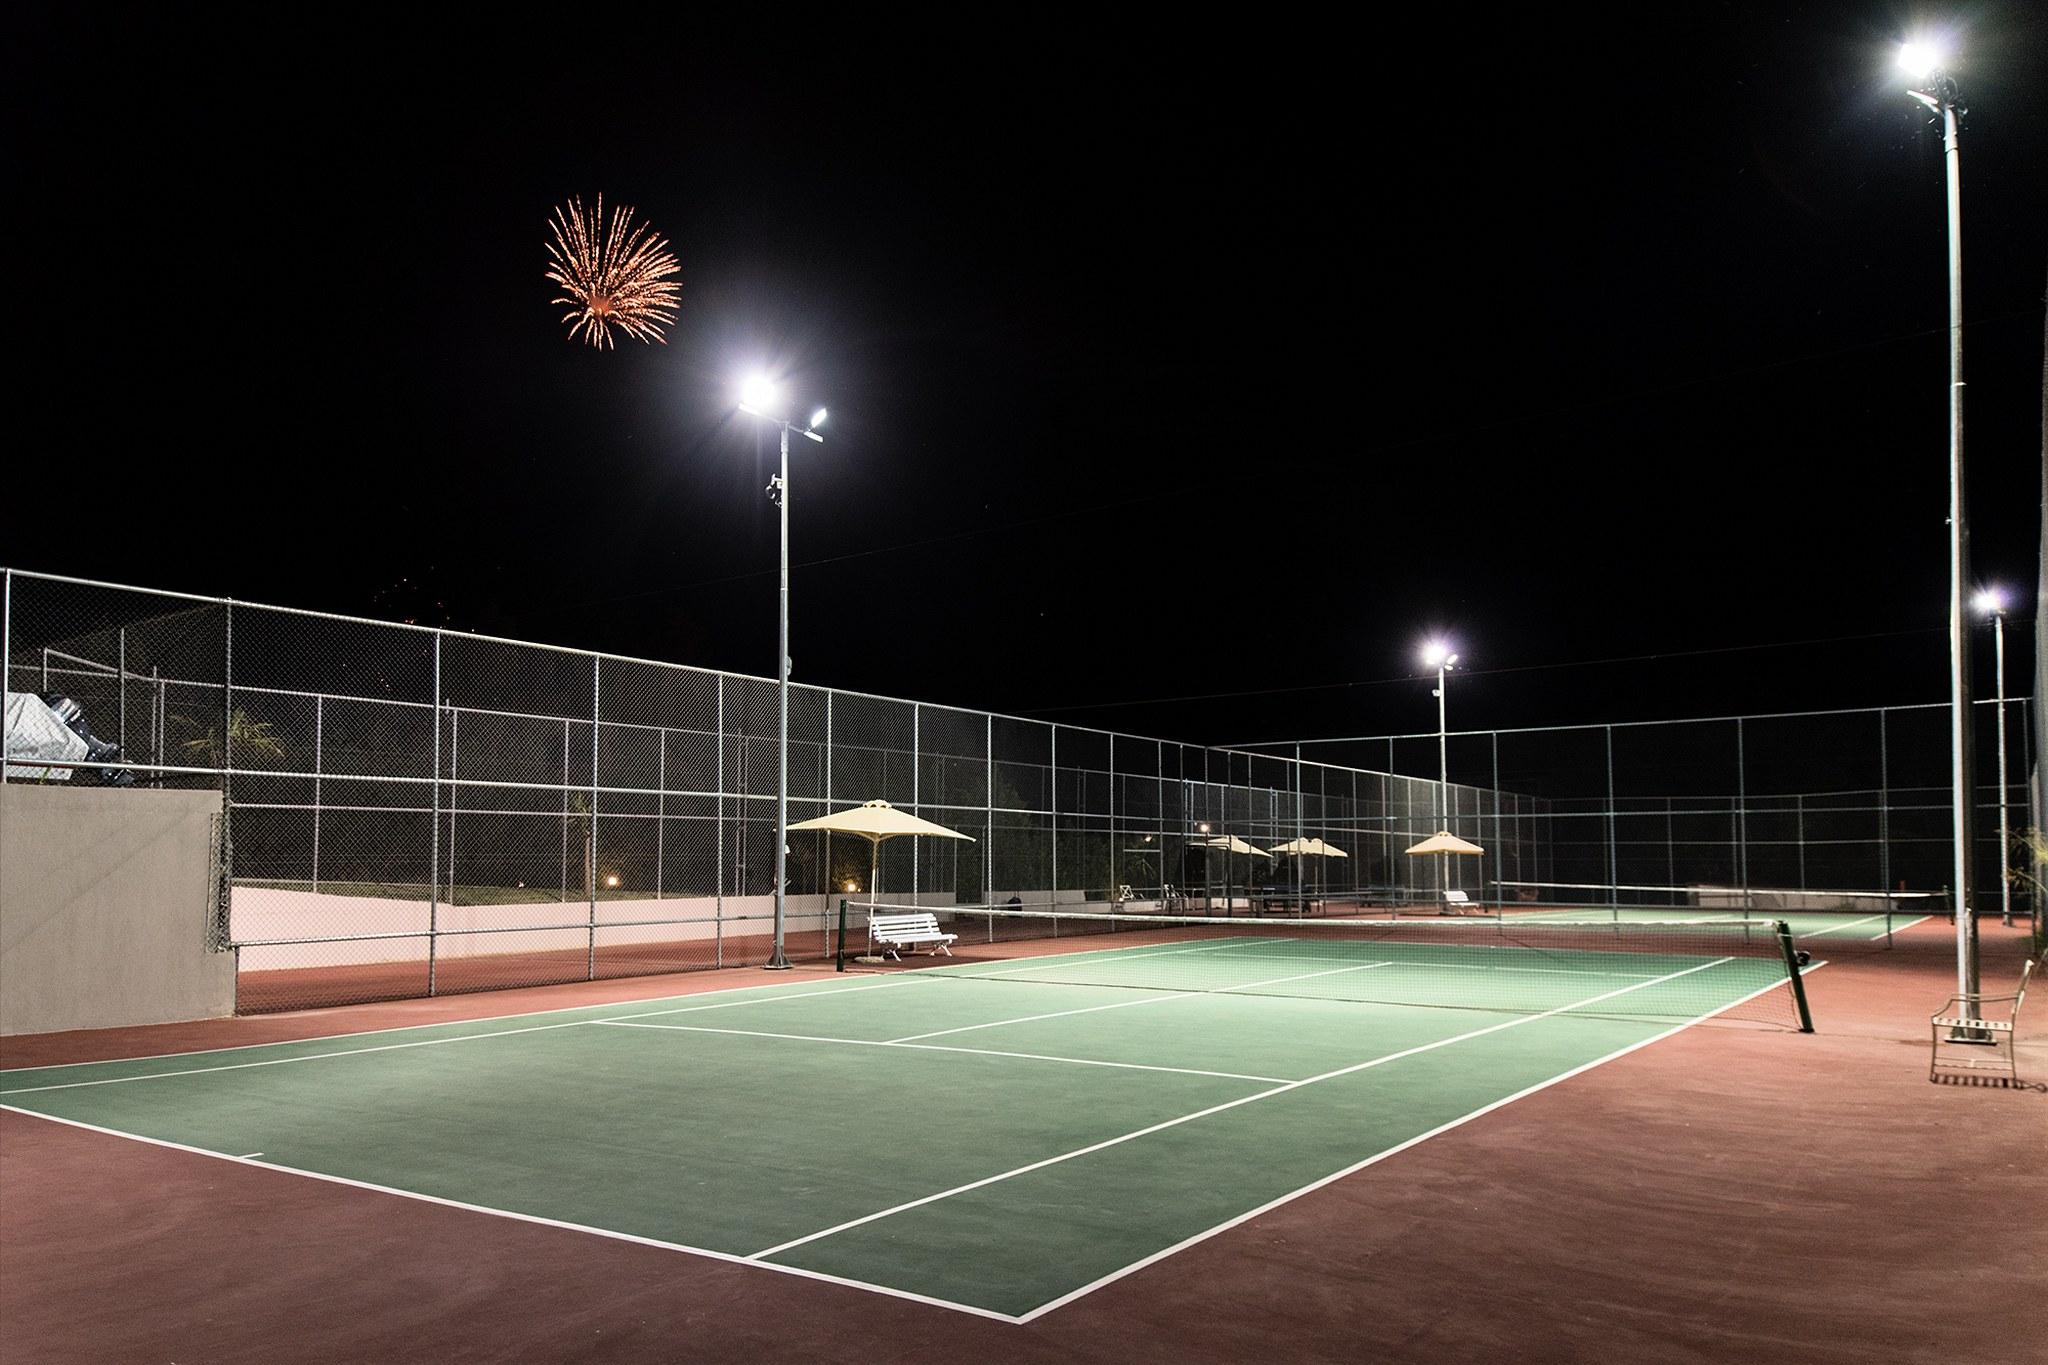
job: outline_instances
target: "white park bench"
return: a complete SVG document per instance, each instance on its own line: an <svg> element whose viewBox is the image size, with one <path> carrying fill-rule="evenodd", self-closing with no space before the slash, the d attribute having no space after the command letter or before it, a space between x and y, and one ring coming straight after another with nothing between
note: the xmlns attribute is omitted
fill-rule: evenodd
<svg viewBox="0 0 2048 1365"><path fill-rule="evenodd" d="M950 956L950 944L957 940L957 935L939 929L935 914L927 912L876 914L871 916L869 922L871 949L879 949L889 957L901 958L898 949L929 945L927 951L934 954L943 953Z"/></svg>
<svg viewBox="0 0 2048 1365"><path fill-rule="evenodd" d="M2031 978L2041 959L2028 961L2013 994L1977 997L1973 1009L1967 997L1952 997L1941 1011L1931 1017L1932 1044L1929 1080L1938 1080L1943 1074L1984 1075L2003 1084L2019 1085L2015 1045L2017 1020Z"/></svg>

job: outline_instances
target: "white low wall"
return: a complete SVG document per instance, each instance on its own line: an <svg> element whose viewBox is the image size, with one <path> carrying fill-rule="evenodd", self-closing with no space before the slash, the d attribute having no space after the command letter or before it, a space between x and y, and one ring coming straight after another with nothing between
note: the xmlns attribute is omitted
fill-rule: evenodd
<svg viewBox="0 0 2048 1365"><path fill-rule="evenodd" d="M431 906L427 900L337 894L285 888L237 886L232 893L232 935L236 943L264 943L247 951L243 965L260 970L342 966L426 960L430 919L439 936L436 954L442 958L557 951L588 936L588 902ZM598 902L596 916L601 946L710 940L719 936L767 936L775 909L772 895L715 898L609 899ZM789 897L785 920L790 931L813 933L836 926L840 895ZM999 892L994 903L1000 907L1015 895L1025 908L1107 912L1114 908L1077 890L1060 891L1056 900L1043 889ZM894 895L883 893L886 904L949 909L958 902L953 892ZM848 894L850 926L866 924L866 900Z"/></svg>
<svg viewBox="0 0 2048 1365"><path fill-rule="evenodd" d="M0 785L0 1035L122 1026L225 1016L234 1006L234 955L206 947L215 884L211 828L222 807L217 792L9 784Z"/></svg>

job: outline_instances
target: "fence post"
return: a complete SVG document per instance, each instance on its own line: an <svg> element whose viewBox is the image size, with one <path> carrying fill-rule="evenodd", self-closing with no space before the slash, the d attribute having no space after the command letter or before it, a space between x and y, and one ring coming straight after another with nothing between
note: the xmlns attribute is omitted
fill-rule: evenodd
<svg viewBox="0 0 2048 1365"><path fill-rule="evenodd" d="M12 569L0 570L0 695L4 693L12 684L11 639ZM8 766L5 760L4 751L0 751L0 785L6 784Z"/></svg>
<svg viewBox="0 0 2048 1365"><path fill-rule="evenodd" d="M913 701L912 706L913 727L912 748L912 814L920 815L921 773L921 703ZM910 839L912 859L911 904L921 904L921 864L918 838Z"/></svg>
<svg viewBox="0 0 2048 1365"><path fill-rule="evenodd" d="M226 936L231 942L233 938L232 916L234 879L232 772L232 725L233 599L226 599L224 607L224 647L222 743L219 756L222 772L222 820L220 886L224 888L227 921ZM237 952L237 969L240 960Z"/></svg>
<svg viewBox="0 0 2048 1365"><path fill-rule="evenodd" d="M715 850L714 879L714 966L723 966L724 823L726 792L724 772L725 744L724 715L724 676L721 672L716 679L715 728L715 766L716 770L714 832Z"/></svg>
<svg viewBox="0 0 2048 1365"><path fill-rule="evenodd" d="M1503 861L1505 851L1502 808L1504 803L1500 782L1498 750L1498 731L1490 731L1491 767L1491 796L1494 804L1495 828L1493 865L1495 872L1494 884L1496 888L1494 900L1496 911L1504 908L1501 884L1502 880L1497 874L1506 868Z"/></svg>
<svg viewBox="0 0 2048 1365"><path fill-rule="evenodd" d="M588 904L587 955L586 980L595 980L595 930L597 926L597 901L599 878L597 862L599 807L599 740L601 705L601 656L593 655L593 693L592 716L590 814L584 858L585 862Z"/></svg>
<svg viewBox="0 0 2048 1365"><path fill-rule="evenodd" d="M1880 887L1888 893L1893 889L1890 864L1889 798L1888 719L1888 708L1879 709L1880 769L1879 844Z"/></svg>
<svg viewBox="0 0 2048 1365"><path fill-rule="evenodd" d="M324 694L316 695L314 760L311 868L311 888L316 894L319 890L319 862L323 793L321 780L324 766Z"/></svg>
<svg viewBox="0 0 2048 1365"><path fill-rule="evenodd" d="M441 806L440 792L441 772L440 757L442 693L442 632L437 628L433 633L432 694L431 698L432 754L430 861L430 900L428 930L428 996L437 994L439 875L439 841Z"/></svg>
<svg viewBox="0 0 2048 1365"><path fill-rule="evenodd" d="M987 843L983 852L983 904L993 905L993 874L995 834L993 819L994 774L993 767L993 713L985 713L985 836ZM990 936L993 937L993 917L989 917Z"/></svg>
<svg viewBox="0 0 2048 1365"><path fill-rule="evenodd" d="M1049 908L1057 911L1059 884L1058 855L1058 771L1057 746L1058 724L1050 726L1049 791L1050 871L1051 883Z"/></svg>
<svg viewBox="0 0 2048 1365"><path fill-rule="evenodd" d="M562 721L561 834L560 871L560 887L558 903L566 904L567 875L570 817L570 757L569 753L571 722L565 716Z"/></svg>
<svg viewBox="0 0 2048 1365"><path fill-rule="evenodd" d="M1612 725L1603 726L1605 741L1607 797L1607 837L1610 904L1618 907L1618 859Z"/></svg>
<svg viewBox="0 0 2048 1365"><path fill-rule="evenodd" d="M665 863L665 848L666 744L667 726L658 729L657 805L657 842L656 897L657 901L663 898Z"/></svg>
<svg viewBox="0 0 2048 1365"><path fill-rule="evenodd" d="M1736 724L1738 771L1736 821L1738 873L1745 915L1752 909L1747 858L1746 775L1746 744L1743 718L1737 717Z"/></svg>
<svg viewBox="0 0 2048 1365"><path fill-rule="evenodd" d="M459 808L459 711L449 707L449 753L448 776L449 781L447 885L450 905L455 904L456 870L456 821Z"/></svg>

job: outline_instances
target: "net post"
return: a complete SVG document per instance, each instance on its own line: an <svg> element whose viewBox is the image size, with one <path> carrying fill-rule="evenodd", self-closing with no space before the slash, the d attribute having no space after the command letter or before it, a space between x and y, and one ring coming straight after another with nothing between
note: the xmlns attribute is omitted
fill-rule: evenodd
<svg viewBox="0 0 2048 1365"><path fill-rule="evenodd" d="M842 973L846 971L846 944L848 909L848 899L842 896L838 901L837 938L835 956L835 971Z"/></svg>
<svg viewBox="0 0 2048 1365"><path fill-rule="evenodd" d="M1809 1034L1815 1032L1796 951L1788 921L1780 920L1775 922L1776 932L1790 981L1800 1032Z"/></svg>

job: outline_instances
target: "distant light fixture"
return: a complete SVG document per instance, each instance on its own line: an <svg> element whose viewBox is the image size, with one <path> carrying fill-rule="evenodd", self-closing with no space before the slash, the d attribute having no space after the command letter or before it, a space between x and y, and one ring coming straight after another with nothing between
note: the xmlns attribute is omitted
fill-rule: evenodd
<svg viewBox="0 0 2048 1365"><path fill-rule="evenodd" d="M1978 592L1973 598L1972 604L1975 611L1984 615L1997 615L2005 609L2006 601L2003 592L1996 588L1988 588Z"/></svg>
<svg viewBox="0 0 2048 1365"><path fill-rule="evenodd" d="M826 408L820 407L812 414L808 425L812 428L820 427L826 422L828 413Z"/></svg>
<svg viewBox="0 0 2048 1365"><path fill-rule="evenodd" d="M1433 668L1448 665L1455 662L1457 655L1452 652L1447 644L1440 640L1430 640L1424 645L1421 657L1425 665Z"/></svg>
<svg viewBox="0 0 2048 1365"><path fill-rule="evenodd" d="M853 880L849 880L844 883L844 890L848 893L855 893L859 891L858 883Z"/></svg>
<svg viewBox="0 0 2048 1365"><path fill-rule="evenodd" d="M755 374L747 378L742 385L739 405L742 409L756 413L764 413L777 399L777 385L765 375Z"/></svg>
<svg viewBox="0 0 2048 1365"><path fill-rule="evenodd" d="M605 879L606 887L616 889L620 883L620 877L616 874L608 874Z"/></svg>
<svg viewBox="0 0 2048 1365"><path fill-rule="evenodd" d="M1210 832L1210 825L1206 822L1201 822L1198 827L1200 833L1206 834Z"/></svg>

